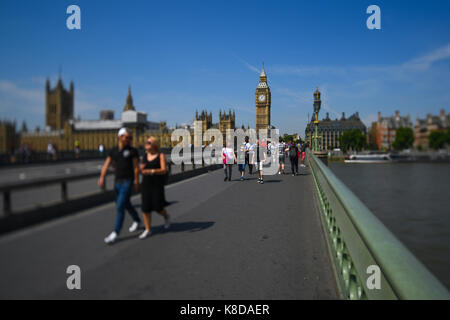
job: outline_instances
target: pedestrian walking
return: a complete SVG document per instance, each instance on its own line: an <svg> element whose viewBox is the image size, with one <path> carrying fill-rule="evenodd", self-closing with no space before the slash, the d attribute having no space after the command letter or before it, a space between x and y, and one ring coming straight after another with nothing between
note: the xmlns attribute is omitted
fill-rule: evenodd
<svg viewBox="0 0 450 320"><path fill-rule="evenodd" d="M232 147L231 149L231 143L227 141L227 147L222 148L222 158L224 166L224 170L225 176L224 181L231 181L232 171L232 165L234 164L236 157L236 156Z"/></svg>
<svg viewBox="0 0 450 320"><path fill-rule="evenodd" d="M103 156L104 152L105 149L103 144L100 144L98 148L100 155Z"/></svg>
<svg viewBox="0 0 450 320"><path fill-rule="evenodd" d="M259 139L257 139L256 144L255 150L256 164L256 168L258 175L258 183L263 184L264 184L263 173L263 165L267 158L267 151L265 147L261 146L260 145Z"/></svg>
<svg viewBox="0 0 450 320"><path fill-rule="evenodd" d="M78 159L80 158L80 154L81 150L80 147L80 143L77 139L74 144L74 146L75 158Z"/></svg>
<svg viewBox="0 0 450 320"><path fill-rule="evenodd" d="M103 166L98 183L100 187L104 188L105 184L105 177L111 164L115 166L115 177L114 188L116 195L116 208L117 212L114 230L109 236L104 239L107 244L115 242L122 228L124 220L125 210L127 210L133 219L133 223L129 229L130 233L136 231L140 225L141 221L135 209L132 205L130 199L134 185L137 193L139 190L139 170L138 163L139 159L137 150L131 146L132 135L127 128L120 128L118 135L118 145L110 151Z"/></svg>
<svg viewBox="0 0 450 320"><path fill-rule="evenodd" d="M305 167L305 164L304 164L306 153L307 144L306 142L302 144L301 149L301 167Z"/></svg>
<svg viewBox="0 0 450 320"><path fill-rule="evenodd" d="M288 151L290 160L292 175L293 176L295 176L297 173L298 175L298 148L294 141L292 141Z"/></svg>
<svg viewBox="0 0 450 320"><path fill-rule="evenodd" d="M245 137L246 149L246 163L248 166L249 170L249 174L252 175L253 173L254 155L254 144L249 141L249 137L247 136Z"/></svg>
<svg viewBox="0 0 450 320"><path fill-rule="evenodd" d="M49 142L47 148L47 152L49 160L56 160L56 151L55 146L51 143L53 142Z"/></svg>
<svg viewBox="0 0 450 320"><path fill-rule="evenodd" d="M155 211L165 218L165 223L164 228L167 230L170 226L170 217L165 209L166 204L164 192L164 179L167 172L166 161L164 153L161 152L158 140L154 137L149 137L145 145L145 149L146 153L140 166L140 172L143 176L141 187L142 209L145 227L145 231L139 236L140 239L144 239L151 235L151 215L152 211Z"/></svg>
<svg viewBox="0 0 450 320"><path fill-rule="evenodd" d="M245 180L244 176L245 174L246 160L246 156L247 152L246 143L243 143L240 147L238 154L238 167L241 177L240 175L240 180L243 181Z"/></svg>
<svg viewBox="0 0 450 320"><path fill-rule="evenodd" d="M286 145L280 137L279 141L277 148L278 146L278 155L279 161L278 170L278 174L285 174L285 156L286 150L285 152L286 146Z"/></svg>

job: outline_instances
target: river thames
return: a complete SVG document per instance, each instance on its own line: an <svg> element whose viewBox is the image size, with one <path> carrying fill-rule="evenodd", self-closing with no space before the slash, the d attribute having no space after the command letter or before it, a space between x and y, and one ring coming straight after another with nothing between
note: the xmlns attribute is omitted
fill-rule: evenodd
<svg viewBox="0 0 450 320"><path fill-rule="evenodd" d="M428 268L446 287L450 289L450 163L397 163L375 164L356 164L330 163L329 166L332 170L385 225L415 256L425 264Z"/></svg>

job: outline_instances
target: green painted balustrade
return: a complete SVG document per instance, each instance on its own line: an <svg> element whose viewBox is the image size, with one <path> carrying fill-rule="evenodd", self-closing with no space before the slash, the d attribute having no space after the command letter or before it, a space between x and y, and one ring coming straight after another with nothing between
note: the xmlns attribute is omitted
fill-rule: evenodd
<svg viewBox="0 0 450 320"><path fill-rule="evenodd" d="M322 224L326 238L332 264L341 298L355 300L370 299L450 299L450 293L438 280L376 217L333 173L330 169L308 149L307 160L313 177ZM378 286L376 280L377 274L380 281Z"/></svg>

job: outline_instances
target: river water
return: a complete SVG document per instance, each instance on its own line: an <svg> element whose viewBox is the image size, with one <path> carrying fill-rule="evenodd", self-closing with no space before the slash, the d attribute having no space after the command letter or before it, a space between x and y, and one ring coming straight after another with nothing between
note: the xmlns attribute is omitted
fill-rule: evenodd
<svg viewBox="0 0 450 320"><path fill-rule="evenodd" d="M450 163L398 163L376 164L358 164L330 163L329 167L384 224L446 287L450 290Z"/></svg>

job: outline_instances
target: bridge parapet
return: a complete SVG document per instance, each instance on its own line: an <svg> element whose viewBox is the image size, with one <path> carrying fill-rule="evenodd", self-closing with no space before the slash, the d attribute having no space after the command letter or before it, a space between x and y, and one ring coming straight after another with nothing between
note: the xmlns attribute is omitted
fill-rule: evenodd
<svg viewBox="0 0 450 320"><path fill-rule="evenodd" d="M308 150L307 157L312 174L318 200L321 221L327 240L328 247L339 290L342 298L355 300L362 299L450 299L449 291L439 281L376 217L333 173L327 166ZM376 275L377 266L381 272L379 286L372 287L372 281Z"/></svg>

